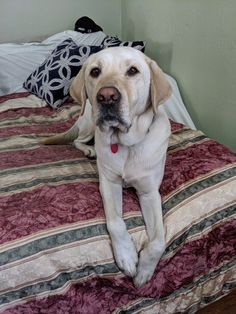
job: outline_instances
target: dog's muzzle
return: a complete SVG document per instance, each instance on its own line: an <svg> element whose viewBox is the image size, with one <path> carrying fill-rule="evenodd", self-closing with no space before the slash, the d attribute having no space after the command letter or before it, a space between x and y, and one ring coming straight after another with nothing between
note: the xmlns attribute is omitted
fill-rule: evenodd
<svg viewBox="0 0 236 314"><path fill-rule="evenodd" d="M106 87L102 87L98 92L96 96L96 100L98 105L99 111L99 116L96 123L102 131L105 131L110 128L114 128L119 129L123 132L126 132L128 127L127 124L122 118L120 111L120 103L122 98L121 94L117 88L112 86L108 86Z"/></svg>

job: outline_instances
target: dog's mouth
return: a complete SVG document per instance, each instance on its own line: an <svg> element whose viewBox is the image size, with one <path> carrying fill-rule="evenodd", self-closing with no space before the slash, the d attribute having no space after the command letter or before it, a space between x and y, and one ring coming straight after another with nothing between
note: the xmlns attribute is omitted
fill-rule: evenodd
<svg viewBox="0 0 236 314"><path fill-rule="evenodd" d="M115 131L121 131L119 132L127 133L129 129L130 125L119 116L112 114L107 114L105 115L100 115L96 122L96 125L99 127L102 132L106 132L110 130L111 129Z"/></svg>

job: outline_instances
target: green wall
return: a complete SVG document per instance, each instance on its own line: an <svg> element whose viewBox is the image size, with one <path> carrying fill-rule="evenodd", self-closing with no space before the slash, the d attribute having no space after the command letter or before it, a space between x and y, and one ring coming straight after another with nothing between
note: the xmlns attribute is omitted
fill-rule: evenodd
<svg viewBox="0 0 236 314"><path fill-rule="evenodd" d="M95 20L97 24L101 25L103 28L105 33L113 35L121 36L121 0L101 0L97 1L91 0L0 0L0 42L18 42L36 40L55 33L69 29L73 29L75 21L81 16L86 15Z"/></svg>
<svg viewBox="0 0 236 314"><path fill-rule="evenodd" d="M158 61L162 68L177 79L185 104L196 125L209 136L236 150L236 0L231 0L122 0L122 35L124 39L143 39L147 41L146 53Z"/></svg>

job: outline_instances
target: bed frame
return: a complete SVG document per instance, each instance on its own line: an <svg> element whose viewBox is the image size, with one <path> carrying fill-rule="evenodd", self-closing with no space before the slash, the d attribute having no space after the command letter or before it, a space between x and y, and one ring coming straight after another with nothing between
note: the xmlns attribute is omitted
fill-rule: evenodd
<svg viewBox="0 0 236 314"><path fill-rule="evenodd" d="M233 292L219 300L205 307L197 312L197 314L235 314L236 312L236 290L233 291Z"/></svg>

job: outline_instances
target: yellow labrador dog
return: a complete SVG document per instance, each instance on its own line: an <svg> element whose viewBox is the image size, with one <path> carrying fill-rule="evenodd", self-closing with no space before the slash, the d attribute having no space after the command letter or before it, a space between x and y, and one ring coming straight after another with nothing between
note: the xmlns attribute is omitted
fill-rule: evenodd
<svg viewBox="0 0 236 314"><path fill-rule="evenodd" d="M69 131L46 140L44 144L56 144L74 141L75 146L80 149L88 156L94 156L96 151L99 175L100 189L103 201L108 231L110 235L115 259L120 269L133 278L136 288L144 285L152 276L157 264L165 249L165 241L163 224L161 199L159 189L163 176L170 129L169 120L158 106L170 96L171 89L162 71L155 62L136 49L127 47L116 47L103 50L89 57L72 83L70 91L71 96L82 106L81 116L75 124ZM148 242L138 255L135 246L122 218L122 184L132 186L136 189L145 223L148 237ZM95 150L83 143L91 139L95 134Z"/></svg>

